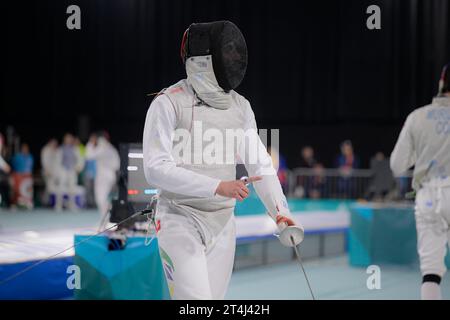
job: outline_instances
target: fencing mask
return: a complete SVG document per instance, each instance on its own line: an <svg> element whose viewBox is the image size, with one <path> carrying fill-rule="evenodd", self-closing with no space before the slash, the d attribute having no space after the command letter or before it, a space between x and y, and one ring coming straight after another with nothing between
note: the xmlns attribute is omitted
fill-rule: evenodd
<svg viewBox="0 0 450 320"><path fill-rule="evenodd" d="M442 71L441 76L439 83L439 89L438 96L441 96L448 92L450 92L450 63L448 63L448 64L444 66Z"/></svg>
<svg viewBox="0 0 450 320"><path fill-rule="evenodd" d="M206 23L197 23L191 24L184 34L181 47L181 56L184 63L191 57L211 56L212 62L212 67L215 78L221 89L226 93L238 87L244 77L247 66L247 48L245 40L241 32L237 26L229 21L217 21Z"/></svg>

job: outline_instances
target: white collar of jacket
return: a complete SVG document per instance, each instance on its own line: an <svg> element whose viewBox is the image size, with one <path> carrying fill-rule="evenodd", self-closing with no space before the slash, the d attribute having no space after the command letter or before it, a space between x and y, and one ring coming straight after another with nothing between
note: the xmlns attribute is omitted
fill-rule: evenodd
<svg viewBox="0 0 450 320"><path fill-rule="evenodd" d="M186 64L187 81L193 88L198 97L209 106L219 109L229 109L232 101L231 92L227 93L219 86L213 70L212 62L212 58L211 54L206 56L201 56L191 57L186 60Z"/></svg>
<svg viewBox="0 0 450 320"><path fill-rule="evenodd" d="M441 97L437 97L433 98L433 99L432 103L439 106L450 106L450 97L448 96L439 96Z"/></svg>

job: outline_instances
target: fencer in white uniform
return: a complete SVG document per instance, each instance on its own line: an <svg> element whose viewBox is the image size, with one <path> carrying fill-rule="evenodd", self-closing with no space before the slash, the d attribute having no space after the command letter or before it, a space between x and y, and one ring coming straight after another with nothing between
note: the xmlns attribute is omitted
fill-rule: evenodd
<svg viewBox="0 0 450 320"><path fill-rule="evenodd" d="M187 78L162 91L152 102L147 114L143 136L144 170L148 183L161 190L156 213L157 238L164 270L172 299L224 299L233 267L236 239L234 214L235 200L243 201L248 195L249 191L244 182L235 179L236 159L241 159L250 175L249 182L253 182L256 191L276 223L294 224L290 212L270 157L258 136L254 114L249 102L234 90L244 77L247 63L247 51L245 41L239 29L228 20L209 23L192 24L185 33L182 42L182 57L186 68ZM238 136L236 145L227 134L237 131L245 132L247 136Z"/></svg>
<svg viewBox="0 0 450 320"><path fill-rule="evenodd" d="M86 147L86 157L87 159L96 161L96 174L94 182L94 187L95 199L98 210L102 218L107 214L110 205L109 196L116 182L116 174L120 167L120 158L118 153L114 146L104 137L100 135L92 135Z"/></svg>
<svg viewBox="0 0 450 320"><path fill-rule="evenodd" d="M55 202L55 209L58 211L62 210L64 202L64 196L67 195L69 204L68 208L72 210L77 210L78 208L76 202L77 189L78 183L78 174L82 169L84 165L84 160L81 155L78 148L74 144L74 137L70 134L66 134L63 139L63 143L59 148L54 160L58 164L55 166L58 183Z"/></svg>
<svg viewBox="0 0 450 320"><path fill-rule="evenodd" d="M450 83L450 69L448 64L443 70L440 81L438 97L434 98L431 104L417 109L408 116L392 153L390 161L393 172L399 175L414 165L413 187L416 192L416 203L415 212L421 273L423 277L421 292L422 299L441 299L440 282L446 271L444 260L450 235L449 231L450 217Z"/></svg>
<svg viewBox="0 0 450 320"><path fill-rule="evenodd" d="M43 177L45 181L45 188L47 196L51 194L56 194L58 191L58 173L60 169L61 163L60 155L58 152L58 143L56 139L52 139L41 149L41 159L42 171Z"/></svg>

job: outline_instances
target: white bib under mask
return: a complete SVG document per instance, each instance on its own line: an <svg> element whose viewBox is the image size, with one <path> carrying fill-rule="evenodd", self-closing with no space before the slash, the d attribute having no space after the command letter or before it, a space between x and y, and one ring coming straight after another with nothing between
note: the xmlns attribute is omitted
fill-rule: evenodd
<svg viewBox="0 0 450 320"><path fill-rule="evenodd" d="M212 63L212 58L211 54L206 56L197 56L188 58L185 63L188 83L191 85L199 98L208 105L214 108L221 109L227 109L231 106L232 98L230 92L226 93L219 85L215 76Z"/></svg>

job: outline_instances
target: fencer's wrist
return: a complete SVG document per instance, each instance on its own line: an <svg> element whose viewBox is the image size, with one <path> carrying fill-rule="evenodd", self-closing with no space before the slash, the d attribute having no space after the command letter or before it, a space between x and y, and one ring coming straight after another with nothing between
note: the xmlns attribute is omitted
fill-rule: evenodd
<svg viewBox="0 0 450 320"><path fill-rule="evenodd" d="M279 225L286 224L287 226L291 226L296 225L295 221L290 217L280 214L279 213L276 217L276 224Z"/></svg>
<svg viewBox="0 0 450 320"><path fill-rule="evenodd" d="M223 181L218 180L216 184L215 183L214 192L214 196L220 194L223 183Z"/></svg>

